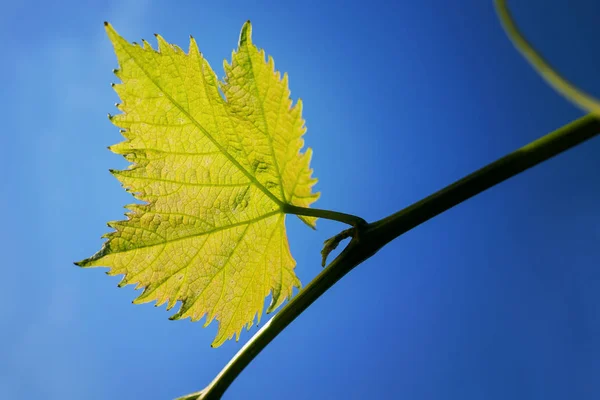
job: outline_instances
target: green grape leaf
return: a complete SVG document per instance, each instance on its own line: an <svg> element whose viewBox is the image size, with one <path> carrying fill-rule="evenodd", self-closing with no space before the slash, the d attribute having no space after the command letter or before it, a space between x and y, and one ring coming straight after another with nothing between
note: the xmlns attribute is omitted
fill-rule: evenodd
<svg viewBox="0 0 600 400"><path fill-rule="evenodd" d="M302 151L305 130L300 101L292 106L287 76L275 71L273 59L257 48L251 41L251 26L249 21L243 25L237 51L233 52L231 63L224 63L225 78L220 82L191 37L188 54L157 35L158 52L145 41L141 45L128 43L106 22L106 30L115 50L120 67L115 73L122 83L113 85L122 102L116 106L122 113L109 118L119 127L126 140L109 148L132 163L127 170L111 171L128 191L144 204L128 204L127 220L108 222L113 231L103 236L108 239L98 253L76 264L84 267L107 266L109 275L124 274L120 285L135 284L144 291L133 303L156 302L157 306L166 303L169 310L180 300L182 305L172 319L191 318L194 322L206 316L206 327L214 318L219 322L218 333L212 345L217 347L235 334L237 340L244 325L250 329L257 314L259 323L266 296L273 295L267 312L274 310L292 295L293 286L300 287L286 235L284 205L307 207L320 196L311 190L316 181L309 166L312 150ZM314 227L315 217L300 217L304 222Z"/></svg>

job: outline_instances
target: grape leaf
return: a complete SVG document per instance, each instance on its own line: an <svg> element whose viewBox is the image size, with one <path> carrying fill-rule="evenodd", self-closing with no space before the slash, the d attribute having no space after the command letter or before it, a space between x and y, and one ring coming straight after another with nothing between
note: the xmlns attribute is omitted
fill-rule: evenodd
<svg viewBox="0 0 600 400"><path fill-rule="evenodd" d="M113 152L122 155L133 164L126 170L111 171L128 191L144 204L128 204L127 220L108 222L114 231L103 236L108 239L98 253L76 264L84 267L109 266L109 275L124 274L119 286L135 284L144 291L133 303L156 302L157 306L166 303L169 310L180 300L181 308L171 319L191 318L195 322L206 315L206 326L215 318L219 324L217 335L212 345L217 347L235 334L237 340L243 327L250 329L257 314L259 323L265 298L272 293L269 313L291 297L294 286L300 287L286 235L284 204L307 207L320 196L311 189L317 180L311 177L310 161L311 149L302 152L305 128L301 113L301 100L292 106L287 76L275 71L273 59L257 48L251 41L251 23L247 21L240 34L238 50L233 52L231 64L224 62L225 80L220 82L191 37L188 54L157 35L158 52L144 40L142 45L128 43L106 22L105 26L121 67L115 73L122 83L113 85L122 102L116 106L122 113L109 118L121 128L125 141L110 147ZM314 227L315 218L301 217L304 222Z"/></svg>

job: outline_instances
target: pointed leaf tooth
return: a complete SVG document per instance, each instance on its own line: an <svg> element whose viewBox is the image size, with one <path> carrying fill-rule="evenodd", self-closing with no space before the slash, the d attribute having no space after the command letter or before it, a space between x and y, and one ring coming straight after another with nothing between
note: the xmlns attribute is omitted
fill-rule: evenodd
<svg viewBox="0 0 600 400"><path fill-rule="evenodd" d="M202 58L202 54L199 49L196 41L193 36L190 35L190 41L188 51L188 55L191 56L198 57Z"/></svg>
<svg viewBox="0 0 600 400"><path fill-rule="evenodd" d="M206 315L206 319L203 325L203 328L205 328L209 326L212 321L214 320L214 316L215 315L211 316L207 314Z"/></svg>
<svg viewBox="0 0 600 400"><path fill-rule="evenodd" d="M168 54L172 54L174 50L172 46L160 35L158 34L154 34L157 40L158 44L158 51L162 54L166 55Z"/></svg>
<svg viewBox="0 0 600 400"><path fill-rule="evenodd" d="M276 79L279 80L280 80L280 72L275 70L275 65L273 57L270 55L268 55L267 59L267 63L272 72L275 73ZM264 50L261 50L261 55L264 56L265 54Z"/></svg>
<svg viewBox="0 0 600 400"><path fill-rule="evenodd" d="M168 311L172 309L177 303L177 300L173 298L171 298L168 303L166 309Z"/></svg>

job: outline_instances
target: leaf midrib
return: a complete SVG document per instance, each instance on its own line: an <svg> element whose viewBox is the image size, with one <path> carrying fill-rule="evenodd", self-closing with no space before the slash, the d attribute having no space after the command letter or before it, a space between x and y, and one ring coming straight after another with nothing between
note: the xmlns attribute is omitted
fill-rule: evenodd
<svg viewBox="0 0 600 400"><path fill-rule="evenodd" d="M245 46L249 64L250 66L250 73L254 78L252 81L253 86L258 105L263 122L265 131L263 132L267 138L269 142L271 153L272 158L275 165L276 172L279 179L279 184L282 198L284 203L286 202L285 192L283 186L283 181L281 173L275 153L272 136L270 134L265 112L264 110L263 101L260 97L260 95L256 81L256 75L254 69L252 58L249 47L248 40L246 40L244 44ZM271 85L270 81L267 90L267 95ZM277 115L279 116L279 112Z"/></svg>
<svg viewBox="0 0 600 400"><path fill-rule="evenodd" d="M201 187L240 187L249 186L249 182L233 183L196 183L192 182L180 181L169 179L147 176L141 176L129 174L119 173L116 175L131 179L144 180L159 182L167 183L176 184L184 186ZM127 170L123 172L133 171L135 170Z"/></svg>

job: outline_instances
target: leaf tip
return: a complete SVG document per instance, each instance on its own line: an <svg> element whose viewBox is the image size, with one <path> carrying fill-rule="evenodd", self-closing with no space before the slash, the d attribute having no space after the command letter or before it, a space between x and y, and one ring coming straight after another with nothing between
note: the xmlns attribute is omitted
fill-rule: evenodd
<svg viewBox="0 0 600 400"><path fill-rule="evenodd" d="M232 336L226 337L221 337L217 336L213 342L211 344L211 348L217 348L221 346L222 344L233 336L233 334L230 335Z"/></svg>
<svg viewBox="0 0 600 400"><path fill-rule="evenodd" d="M74 262L74 265L83 268L91 266L91 258L87 258L82 260Z"/></svg>
<svg viewBox="0 0 600 400"><path fill-rule="evenodd" d="M239 46L241 46L247 43L250 44L252 43L252 26L250 20L247 20L244 24L241 31L239 41Z"/></svg>
<svg viewBox="0 0 600 400"><path fill-rule="evenodd" d="M118 35L112 25L106 21L104 21L104 28L112 42L114 43L114 39L118 39Z"/></svg>

